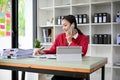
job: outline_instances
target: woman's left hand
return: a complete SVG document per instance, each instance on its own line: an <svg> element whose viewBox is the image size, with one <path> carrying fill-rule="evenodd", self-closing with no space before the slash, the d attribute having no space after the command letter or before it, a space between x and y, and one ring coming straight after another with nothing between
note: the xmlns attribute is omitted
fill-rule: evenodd
<svg viewBox="0 0 120 80"><path fill-rule="evenodd" d="M68 30L66 33L66 39L68 43L71 43L72 41L72 32L71 34Z"/></svg>
<svg viewBox="0 0 120 80"><path fill-rule="evenodd" d="M70 33L68 30L66 33L66 38L68 43L70 44L72 42L72 38L77 32L77 30L75 29Z"/></svg>

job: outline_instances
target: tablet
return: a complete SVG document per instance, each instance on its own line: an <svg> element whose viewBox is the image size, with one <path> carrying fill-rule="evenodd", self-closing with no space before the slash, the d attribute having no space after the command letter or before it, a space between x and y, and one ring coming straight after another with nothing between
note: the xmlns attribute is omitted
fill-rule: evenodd
<svg viewBox="0 0 120 80"><path fill-rule="evenodd" d="M82 59L82 47L80 46L58 46L56 52L56 57L57 61L81 61Z"/></svg>

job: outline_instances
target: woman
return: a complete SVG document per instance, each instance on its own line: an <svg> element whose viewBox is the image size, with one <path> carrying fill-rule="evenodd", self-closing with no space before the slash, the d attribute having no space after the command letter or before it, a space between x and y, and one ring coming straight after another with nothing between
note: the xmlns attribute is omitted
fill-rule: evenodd
<svg viewBox="0 0 120 80"><path fill-rule="evenodd" d="M77 25L75 17L72 15L66 15L68 16L64 16L62 20L62 28L64 32L64 33L59 34L56 38L55 41L49 50L40 50L40 49L35 52L36 55L43 54L55 54L56 52L56 47L59 46L82 46L82 56L85 56L87 51L88 45L88 40L87 36L84 35L77 27ZM52 78L52 80L80 80L80 78L76 79L78 78L66 77L56 75L55 74ZM70 30L73 25L73 28L71 33Z"/></svg>

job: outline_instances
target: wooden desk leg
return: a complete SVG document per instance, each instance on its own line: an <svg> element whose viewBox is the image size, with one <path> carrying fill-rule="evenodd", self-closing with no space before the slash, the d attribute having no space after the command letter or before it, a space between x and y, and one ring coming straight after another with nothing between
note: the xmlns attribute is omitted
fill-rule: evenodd
<svg viewBox="0 0 120 80"><path fill-rule="evenodd" d="M18 80L18 71L12 71L12 79L10 80Z"/></svg>
<svg viewBox="0 0 120 80"><path fill-rule="evenodd" d="M101 76L101 80L105 80L105 66L103 66L102 69Z"/></svg>

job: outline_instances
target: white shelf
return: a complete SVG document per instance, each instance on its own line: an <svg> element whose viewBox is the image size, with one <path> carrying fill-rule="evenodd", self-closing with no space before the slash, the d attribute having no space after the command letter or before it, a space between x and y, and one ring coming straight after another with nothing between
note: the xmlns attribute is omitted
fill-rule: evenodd
<svg viewBox="0 0 120 80"><path fill-rule="evenodd" d="M115 25L120 25L120 23L114 22L112 23Z"/></svg>
<svg viewBox="0 0 120 80"><path fill-rule="evenodd" d="M120 66L113 66L114 69L120 69Z"/></svg>
<svg viewBox="0 0 120 80"><path fill-rule="evenodd" d="M87 23L85 24L77 24L77 26L89 26L91 24Z"/></svg>
<svg viewBox="0 0 120 80"><path fill-rule="evenodd" d="M91 5L88 3L79 3L81 4L78 3L76 4L72 4L72 6L82 6Z"/></svg>
<svg viewBox="0 0 120 80"><path fill-rule="evenodd" d="M77 26L89 26L91 24L87 23L85 24L77 24ZM62 27L62 25L54 25L57 27Z"/></svg>
<svg viewBox="0 0 120 80"><path fill-rule="evenodd" d="M55 27L62 27L62 25L55 25Z"/></svg>
<svg viewBox="0 0 120 80"><path fill-rule="evenodd" d="M120 33L120 23L117 23L116 20L116 15L117 11L120 11L120 0L39 0L38 9L38 21L37 19L38 27L38 34L37 36L39 40L43 39L42 33L42 29L47 28L52 28L54 31L53 37L53 41L50 43L42 43L42 45L49 46L49 48L52 44L52 43L57 35L62 32L62 25L57 25L57 20L59 16L62 16L71 14L75 15L80 14L87 14L88 18L88 23L84 24L77 24L78 28L86 35L89 35L89 50L87 54L90 54L90 56L105 57L109 58L108 59L108 63L106 66L107 68L111 68L107 75L109 75L110 74L109 78L106 78L106 80L117 80L115 77L119 77L115 75L110 75L115 73L116 73L116 70L113 70L116 68L120 70L120 67L114 66L112 66L112 63L119 61L120 57L120 45L117 45L116 42L116 37L117 33ZM93 44L93 38L94 34L110 34L111 36L111 44ZM110 21L106 23L93 23L93 17L95 13L106 13L110 14ZM53 17L54 20L52 25L46 25L46 23L49 18L50 21ZM42 1L42 3L39 2Z"/></svg>
<svg viewBox="0 0 120 80"><path fill-rule="evenodd" d="M92 47L111 47L111 44L91 44Z"/></svg>
<svg viewBox="0 0 120 80"><path fill-rule="evenodd" d="M55 6L55 8L65 8L65 9L70 7L70 5L62 5L60 6Z"/></svg>
<svg viewBox="0 0 120 80"><path fill-rule="evenodd" d="M39 28L50 27L52 28L54 25L42 25L38 26Z"/></svg>
<svg viewBox="0 0 120 80"><path fill-rule="evenodd" d="M93 23L90 25L111 25L111 23Z"/></svg>
<svg viewBox="0 0 120 80"><path fill-rule="evenodd" d="M43 7L38 9L45 10L52 10L54 8L52 7Z"/></svg>
<svg viewBox="0 0 120 80"><path fill-rule="evenodd" d="M120 45L116 44L112 45L115 47L120 47Z"/></svg>

